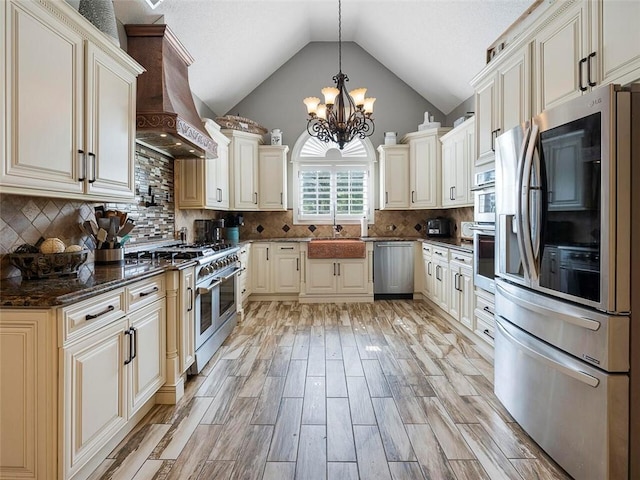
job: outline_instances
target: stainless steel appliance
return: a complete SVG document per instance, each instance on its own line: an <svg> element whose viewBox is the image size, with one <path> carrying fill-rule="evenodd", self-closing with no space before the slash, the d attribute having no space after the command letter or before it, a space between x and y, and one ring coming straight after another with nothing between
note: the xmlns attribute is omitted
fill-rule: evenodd
<svg viewBox="0 0 640 480"><path fill-rule="evenodd" d="M374 242L374 296L378 298L393 296L412 297L414 289L414 263L413 242L403 241L388 241L384 242Z"/></svg>
<svg viewBox="0 0 640 480"><path fill-rule="evenodd" d="M195 229L195 243L202 245L216 244L222 242L222 228L224 228L224 219L199 219L194 221Z"/></svg>
<svg viewBox="0 0 640 480"><path fill-rule="evenodd" d="M496 252L495 245L495 224L491 223L478 224L472 226L473 235L474 273L474 285L488 291L493 293L495 290L495 256Z"/></svg>
<svg viewBox="0 0 640 480"><path fill-rule="evenodd" d="M239 247L226 244L213 244L211 245L183 245L159 248L156 252L174 255L178 258L192 258L197 260L195 293L195 341L196 347L195 362L190 368L189 373L198 374L237 324L235 299L236 285L235 277L240 272L240 264L238 258Z"/></svg>
<svg viewBox="0 0 640 480"><path fill-rule="evenodd" d="M640 478L640 471L630 468L631 452L640 448L630 428L639 412L633 408L629 392L638 391L639 373L630 368L632 358L630 351L631 237L631 212L632 136L640 136L640 89L605 86L543 113L496 139L496 282L495 392L499 399L528 434L573 477L593 480Z"/></svg>
<svg viewBox="0 0 640 480"><path fill-rule="evenodd" d="M495 214L496 210L495 199L495 170L491 169L483 172L478 172L475 176L475 185L473 189L474 195L474 221L477 223L495 223Z"/></svg>
<svg viewBox="0 0 640 480"><path fill-rule="evenodd" d="M443 217L436 217L438 218L428 219L426 223L427 229L426 234L430 237L449 237L451 234L451 220L447 218Z"/></svg>

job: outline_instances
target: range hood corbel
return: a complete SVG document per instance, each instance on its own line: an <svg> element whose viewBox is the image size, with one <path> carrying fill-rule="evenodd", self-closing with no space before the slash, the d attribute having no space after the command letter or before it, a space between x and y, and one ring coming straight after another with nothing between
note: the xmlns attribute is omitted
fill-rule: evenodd
<svg viewBox="0 0 640 480"><path fill-rule="evenodd" d="M146 68L146 72L139 76L137 82L136 139L175 158L211 158L217 156L217 144L207 133L195 106L188 79L188 68L194 60L167 25L161 24L130 24L125 26L128 39L127 48L129 55Z"/></svg>

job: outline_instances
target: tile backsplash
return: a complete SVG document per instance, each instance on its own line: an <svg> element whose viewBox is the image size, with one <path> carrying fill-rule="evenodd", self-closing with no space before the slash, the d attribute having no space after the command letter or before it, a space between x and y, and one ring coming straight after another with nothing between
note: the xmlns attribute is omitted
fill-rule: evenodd
<svg viewBox="0 0 640 480"><path fill-rule="evenodd" d="M137 225L130 234L136 243L173 239L176 220L173 199L173 160L138 146L136 153L135 185L137 194L135 203L99 203L5 194L0 194L0 279L21 274L9 262L6 254L14 251L16 247L24 243L35 244L40 237L57 237L67 244L79 244L92 250L95 248L93 240L80 229L79 224L88 219L95 219L94 210L95 205L104 205L106 209L115 209L127 212ZM146 206L150 201L149 186L154 197L155 206Z"/></svg>

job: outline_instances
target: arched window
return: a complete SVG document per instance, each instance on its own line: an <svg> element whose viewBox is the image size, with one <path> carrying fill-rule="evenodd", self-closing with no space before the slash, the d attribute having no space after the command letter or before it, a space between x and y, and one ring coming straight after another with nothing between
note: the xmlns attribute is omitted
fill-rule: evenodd
<svg viewBox="0 0 640 480"><path fill-rule="evenodd" d="M295 145L291 156L293 164L293 221L298 224L336 224L359 223L363 216L373 223L374 168L375 151L369 139L354 139L341 151L336 143L326 143L304 132L299 138Z"/></svg>

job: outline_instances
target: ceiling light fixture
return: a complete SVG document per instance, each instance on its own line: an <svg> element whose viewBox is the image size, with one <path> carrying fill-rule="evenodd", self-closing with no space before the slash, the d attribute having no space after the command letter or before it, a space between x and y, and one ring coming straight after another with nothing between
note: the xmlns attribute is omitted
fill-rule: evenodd
<svg viewBox="0 0 640 480"><path fill-rule="evenodd" d="M347 75L342 72L341 67L342 54L341 47L341 0L338 2L339 62L339 73L333 77L336 87L326 87L321 90L324 97L325 103L321 105L319 97L308 97L303 100L309 114L307 130L310 135L324 142L336 142L339 146L340 150L355 137L358 136L363 139L373 134L375 126L371 117L375 98L365 98L366 88L357 88L348 93L345 89L345 82L349 81Z"/></svg>

